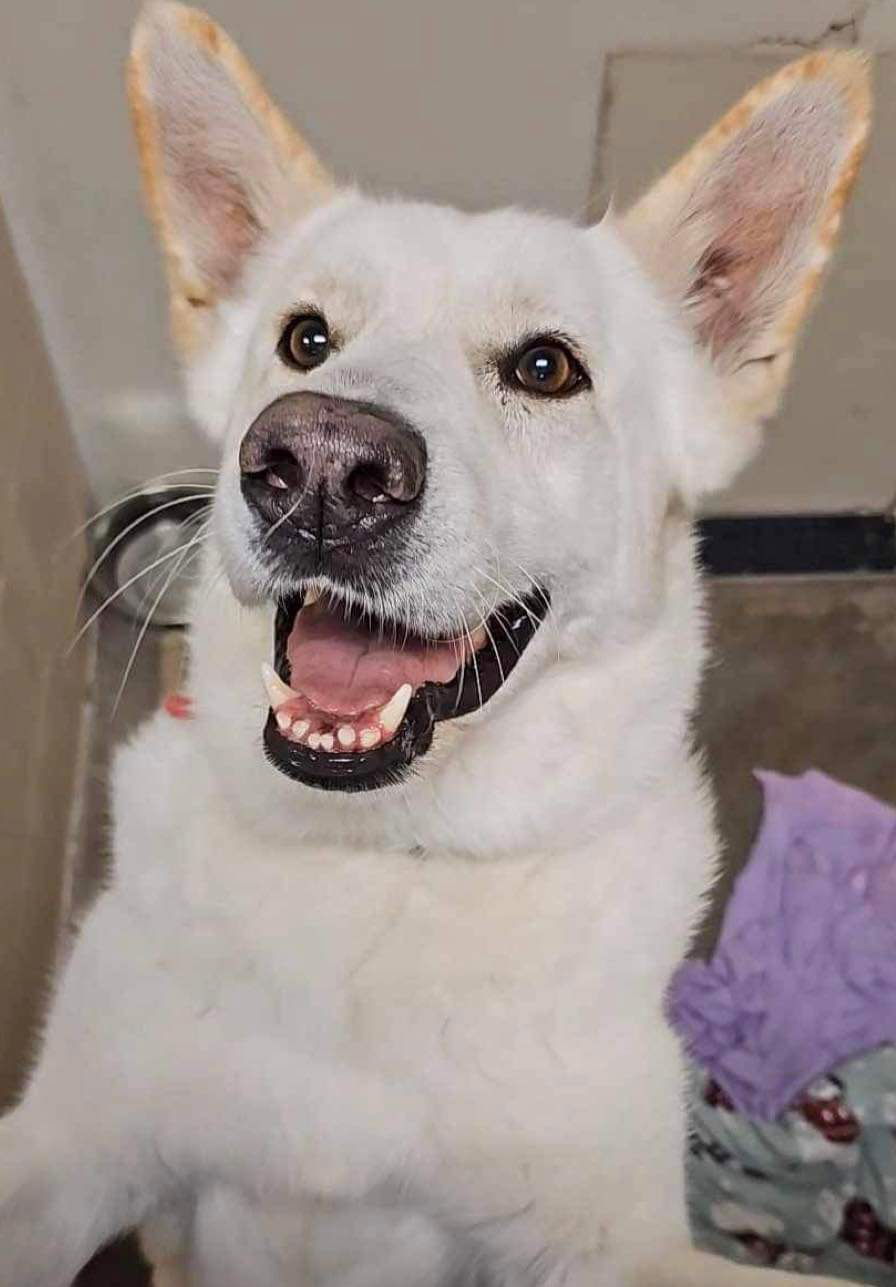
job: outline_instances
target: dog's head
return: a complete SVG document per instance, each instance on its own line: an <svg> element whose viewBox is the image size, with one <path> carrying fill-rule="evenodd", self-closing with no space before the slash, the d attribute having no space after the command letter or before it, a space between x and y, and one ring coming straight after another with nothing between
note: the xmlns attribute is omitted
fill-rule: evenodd
<svg viewBox="0 0 896 1287"><path fill-rule="evenodd" d="M775 407L791 361L796 333L830 250L867 133L868 95L865 65L854 53L818 53L784 69L749 94L628 212L588 228L514 211L479 214L360 195L338 187L269 100L232 42L206 16L174 4L153 4L138 24L129 72L148 199L167 254L175 336L183 352L193 414L222 446L222 465L214 518L215 559L228 589L212 587L220 678L242 701L241 666L266 664L251 717L264 732L265 771L310 786L355 791L396 783L413 764L425 777L462 762L499 718L505 744L549 747L540 770L559 774L610 716L576 687L576 667L595 668L637 646L665 608L671 579L688 593L687 514L700 494L724 484L755 447L757 422ZM657 652L698 643L680 632ZM640 694L647 707L653 681L642 672ZM264 764L256 737L245 750Z"/></svg>

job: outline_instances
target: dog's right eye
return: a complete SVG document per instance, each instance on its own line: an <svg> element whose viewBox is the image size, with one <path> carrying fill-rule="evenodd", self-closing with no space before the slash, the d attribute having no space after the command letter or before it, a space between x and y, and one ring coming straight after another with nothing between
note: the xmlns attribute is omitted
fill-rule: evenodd
<svg viewBox="0 0 896 1287"><path fill-rule="evenodd" d="M568 346L555 336L548 335L531 338L504 362L504 380L524 392L543 398L563 398L591 385L586 370Z"/></svg>
<svg viewBox="0 0 896 1287"><path fill-rule="evenodd" d="M317 314L306 314L290 319L283 331L278 346L278 352L282 360L288 365L300 370L309 370L321 364L329 356L331 349L331 340L326 321Z"/></svg>

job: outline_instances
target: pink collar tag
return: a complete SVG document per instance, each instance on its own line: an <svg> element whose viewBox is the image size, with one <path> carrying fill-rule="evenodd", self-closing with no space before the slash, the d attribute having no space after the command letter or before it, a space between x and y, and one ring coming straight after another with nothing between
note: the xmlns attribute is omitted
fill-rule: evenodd
<svg viewBox="0 0 896 1287"><path fill-rule="evenodd" d="M172 717L178 719L189 719L194 717L194 703L193 698L184 693L172 692L165 697L163 704L165 711Z"/></svg>

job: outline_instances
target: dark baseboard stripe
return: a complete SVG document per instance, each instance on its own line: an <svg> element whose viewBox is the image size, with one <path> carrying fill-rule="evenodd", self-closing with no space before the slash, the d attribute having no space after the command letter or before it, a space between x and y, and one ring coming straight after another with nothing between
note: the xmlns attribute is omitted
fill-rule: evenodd
<svg viewBox="0 0 896 1287"><path fill-rule="evenodd" d="M702 565L710 574L718 576L883 573L896 572L896 517L887 515L855 515L833 514L718 517L702 519L698 524Z"/></svg>

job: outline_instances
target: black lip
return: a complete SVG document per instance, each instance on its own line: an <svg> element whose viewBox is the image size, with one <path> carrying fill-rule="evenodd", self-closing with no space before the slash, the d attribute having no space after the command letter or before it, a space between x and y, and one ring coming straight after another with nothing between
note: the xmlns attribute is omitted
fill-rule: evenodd
<svg viewBox="0 0 896 1287"><path fill-rule="evenodd" d="M406 715L393 739L366 752L315 751L284 738L270 709L263 732L264 751L271 764L291 779L319 789L348 792L366 791L397 783L404 778L414 760L428 752L436 723L471 713L487 703L508 678L548 611L551 602L547 591L537 586L519 600L500 605L487 620L489 639L476 655L477 667L465 666L460 679L444 684L428 683L413 694ZM276 615L274 667L282 678L289 681L286 645L295 617L304 602L304 594L280 602Z"/></svg>

